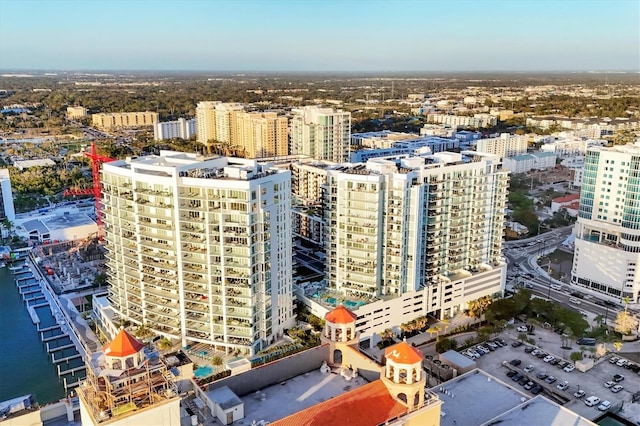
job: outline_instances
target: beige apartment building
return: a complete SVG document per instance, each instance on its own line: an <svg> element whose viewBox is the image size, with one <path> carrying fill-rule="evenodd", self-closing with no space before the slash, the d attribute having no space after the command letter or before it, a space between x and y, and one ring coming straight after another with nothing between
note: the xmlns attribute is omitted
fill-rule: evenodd
<svg viewBox="0 0 640 426"><path fill-rule="evenodd" d="M103 130L108 130L122 128L128 128L152 126L159 121L159 115L155 112L146 111L144 112L134 112L112 113L101 113L92 115L92 126L96 127Z"/></svg>
<svg viewBox="0 0 640 426"><path fill-rule="evenodd" d="M69 106L71 107L67 107L67 112L66 114L68 119L85 118L88 114L88 109L84 107L80 106Z"/></svg>
<svg viewBox="0 0 640 426"><path fill-rule="evenodd" d="M246 158L257 158L283 156L288 155L288 121L286 117L279 116L274 112L244 112L244 105L236 103L224 103L213 101L204 101L197 104L196 112L198 133L197 138L198 142L209 146L215 143L225 144L231 147L241 148Z"/></svg>

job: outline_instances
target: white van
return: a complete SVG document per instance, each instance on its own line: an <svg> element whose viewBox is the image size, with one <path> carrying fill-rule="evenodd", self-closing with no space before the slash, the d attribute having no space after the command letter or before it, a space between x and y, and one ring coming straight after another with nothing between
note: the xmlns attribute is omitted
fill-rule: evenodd
<svg viewBox="0 0 640 426"><path fill-rule="evenodd" d="M585 405L590 406L590 407L596 405L600 403L601 399L595 396L591 396L584 401Z"/></svg>
<svg viewBox="0 0 640 426"><path fill-rule="evenodd" d="M559 291L562 289L562 286L557 284L552 284L551 283L550 288L554 290Z"/></svg>
<svg viewBox="0 0 640 426"><path fill-rule="evenodd" d="M569 303L577 305L580 305L581 303L581 301L579 299L572 297L569 298Z"/></svg>

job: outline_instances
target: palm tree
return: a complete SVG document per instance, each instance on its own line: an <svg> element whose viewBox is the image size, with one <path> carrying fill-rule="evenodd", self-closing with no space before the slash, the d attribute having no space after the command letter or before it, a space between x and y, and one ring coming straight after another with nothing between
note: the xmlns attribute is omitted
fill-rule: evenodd
<svg viewBox="0 0 640 426"><path fill-rule="evenodd" d="M170 349L173 345L172 343L167 337L163 336L156 344L159 350L161 351L165 351Z"/></svg>
<svg viewBox="0 0 640 426"><path fill-rule="evenodd" d="M216 366L220 366L222 365L224 361L222 357L218 355L216 355L212 357L211 361L212 365Z"/></svg>
<svg viewBox="0 0 640 426"><path fill-rule="evenodd" d="M143 324L139 326L135 332L135 336L141 339L143 339L149 337L153 335L153 332L147 327Z"/></svg>

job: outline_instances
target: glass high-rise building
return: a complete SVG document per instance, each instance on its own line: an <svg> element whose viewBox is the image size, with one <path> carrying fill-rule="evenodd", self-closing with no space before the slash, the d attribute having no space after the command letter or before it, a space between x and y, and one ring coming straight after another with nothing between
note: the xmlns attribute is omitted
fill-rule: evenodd
<svg viewBox="0 0 640 426"><path fill-rule="evenodd" d="M161 151L160 155L111 162L103 166L102 176L105 232L110 303L120 317L174 339L178 339L185 345L195 342L208 343L227 353L238 351L252 355L271 343L293 324L291 249L291 201L290 172L251 160L223 157L205 159L194 154Z"/></svg>

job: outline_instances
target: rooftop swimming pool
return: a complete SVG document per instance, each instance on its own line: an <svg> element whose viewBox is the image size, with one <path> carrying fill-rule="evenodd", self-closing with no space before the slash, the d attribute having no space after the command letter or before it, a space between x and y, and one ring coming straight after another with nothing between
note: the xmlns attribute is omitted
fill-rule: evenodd
<svg viewBox="0 0 640 426"><path fill-rule="evenodd" d="M215 368L211 366L199 366L194 372L194 376L199 379L202 379L208 377L214 373L215 372Z"/></svg>

